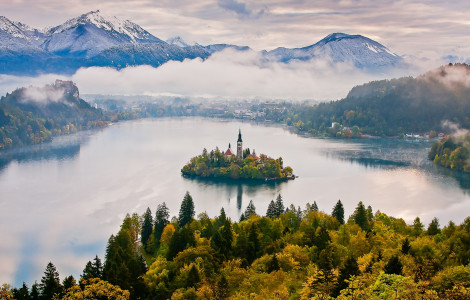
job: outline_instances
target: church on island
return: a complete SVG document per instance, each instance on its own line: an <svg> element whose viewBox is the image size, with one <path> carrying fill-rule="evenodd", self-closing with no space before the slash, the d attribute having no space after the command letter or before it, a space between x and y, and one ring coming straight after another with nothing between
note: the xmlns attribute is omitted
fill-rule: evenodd
<svg viewBox="0 0 470 300"><path fill-rule="evenodd" d="M241 134L241 130L239 128L239 132L237 142L237 148L236 155L233 151L231 147L231 145L229 142L228 148L223 154L227 157L232 157L230 156L234 155L238 158L236 159L242 159L244 158L243 147L243 143ZM255 154L253 150L253 154L247 153L248 154L247 157L252 157L256 160L260 159Z"/></svg>
<svg viewBox="0 0 470 300"><path fill-rule="evenodd" d="M182 176L193 177L221 179L248 180L261 180L265 181L272 180L287 180L295 178L292 168L288 166L284 168L282 157L274 159L264 154L260 154L260 157L256 156L255 151L251 152L249 148L243 148L243 142L240 128L239 129L236 154L229 143L227 151L221 151L217 148L209 152L204 148L202 154L192 158L181 170Z"/></svg>

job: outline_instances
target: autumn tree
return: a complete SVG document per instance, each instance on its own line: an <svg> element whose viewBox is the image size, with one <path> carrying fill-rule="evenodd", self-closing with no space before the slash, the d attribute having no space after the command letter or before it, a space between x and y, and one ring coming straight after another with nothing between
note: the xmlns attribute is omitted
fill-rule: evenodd
<svg viewBox="0 0 470 300"><path fill-rule="evenodd" d="M338 200L338 201L334 207L332 212L332 216L336 218L340 224L344 224L344 208L342 203L341 200Z"/></svg>
<svg viewBox="0 0 470 300"><path fill-rule="evenodd" d="M195 214L194 205L193 199L189 193L187 191L182 202L179 213L178 222L179 227L182 227L191 222L191 221Z"/></svg>
<svg viewBox="0 0 470 300"><path fill-rule="evenodd" d="M130 299L130 293L126 290L122 290L119 286L113 285L110 283L97 278L90 279L81 281L82 290L78 285L68 289L65 294L61 299L64 300L72 300L95 299L120 300L126 300Z"/></svg>

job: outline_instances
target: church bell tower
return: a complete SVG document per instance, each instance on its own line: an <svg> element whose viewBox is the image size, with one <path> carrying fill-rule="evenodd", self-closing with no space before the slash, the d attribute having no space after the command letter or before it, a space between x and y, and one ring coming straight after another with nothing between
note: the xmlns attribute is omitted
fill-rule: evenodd
<svg viewBox="0 0 470 300"><path fill-rule="evenodd" d="M237 143L237 158L239 159L243 159L243 153L242 142L241 131L239 128L239 131Z"/></svg>

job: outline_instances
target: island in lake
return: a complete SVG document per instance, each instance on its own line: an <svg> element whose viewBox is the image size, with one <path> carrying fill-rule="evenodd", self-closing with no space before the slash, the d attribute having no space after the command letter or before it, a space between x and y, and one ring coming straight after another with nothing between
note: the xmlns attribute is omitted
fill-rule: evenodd
<svg viewBox="0 0 470 300"><path fill-rule="evenodd" d="M236 153L232 150L230 142L227 151L220 151L217 146L216 149L209 152L204 148L202 154L191 158L189 163L184 166L181 170L183 176L201 178L239 179L254 180L283 180L294 179L293 170L290 166L283 167L283 158L274 159L264 154L256 155L255 150L252 153L249 148L243 149L243 143L241 134L241 130L239 130Z"/></svg>

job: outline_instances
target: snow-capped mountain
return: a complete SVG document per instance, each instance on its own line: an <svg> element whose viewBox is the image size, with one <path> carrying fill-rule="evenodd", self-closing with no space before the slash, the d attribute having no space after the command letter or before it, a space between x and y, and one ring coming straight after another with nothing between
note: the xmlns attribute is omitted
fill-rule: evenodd
<svg viewBox="0 0 470 300"><path fill-rule="evenodd" d="M353 63L356 67L365 69L376 70L397 65L403 61L403 58L392 52L386 47L375 41L360 35L350 35L342 33L333 33L313 45L301 48L296 48L290 49L281 47L265 53L268 58L284 62L288 62L294 60L305 61L313 59L328 59L335 63L342 62L348 62Z"/></svg>
<svg viewBox="0 0 470 300"><path fill-rule="evenodd" d="M39 51L39 46L44 38L44 34L38 30L30 27L24 24L18 22L14 22L3 16L0 16L0 46L3 50L7 49L13 51L23 50L35 51L33 50Z"/></svg>
<svg viewBox="0 0 470 300"><path fill-rule="evenodd" d="M55 53L66 54L91 57L106 49L120 45L125 44L156 43L165 43L149 33L138 25L127 20L121 20L115 17L104 17L99 10L88 13L67 21L63 24L49 29L46 33L47 38L43 45L44 49L50 52Z"/></svg>
<svg viewBox="0 0 470 300"><path fill-rule="evenodd" d="M240 51L250 51L250 47L225 44L215 44L203 46L196 43L192 45L186 42L180 37L171 38L166 42L154 36L133 22L103 15L98 11L93 11L67 21L61 25L43 30L38 30L21 23L11 21L5 17L0 17L0 74L31 75L42 73L72 74L81 67L100 66L119 68L138 65L149 65L157 67L171 60L183 61L184 59L207 58L214 53L229 49ZM317 43L307 47L294 49L280 48L263 53L268 60L286 62L294 60L305 61L316 58L328 59L333 62L352 62L356 67L373 70L378 70L399 64L403 59L389 50L384 46L368 38L358 35L349 35L335 32Z"/></svg>

